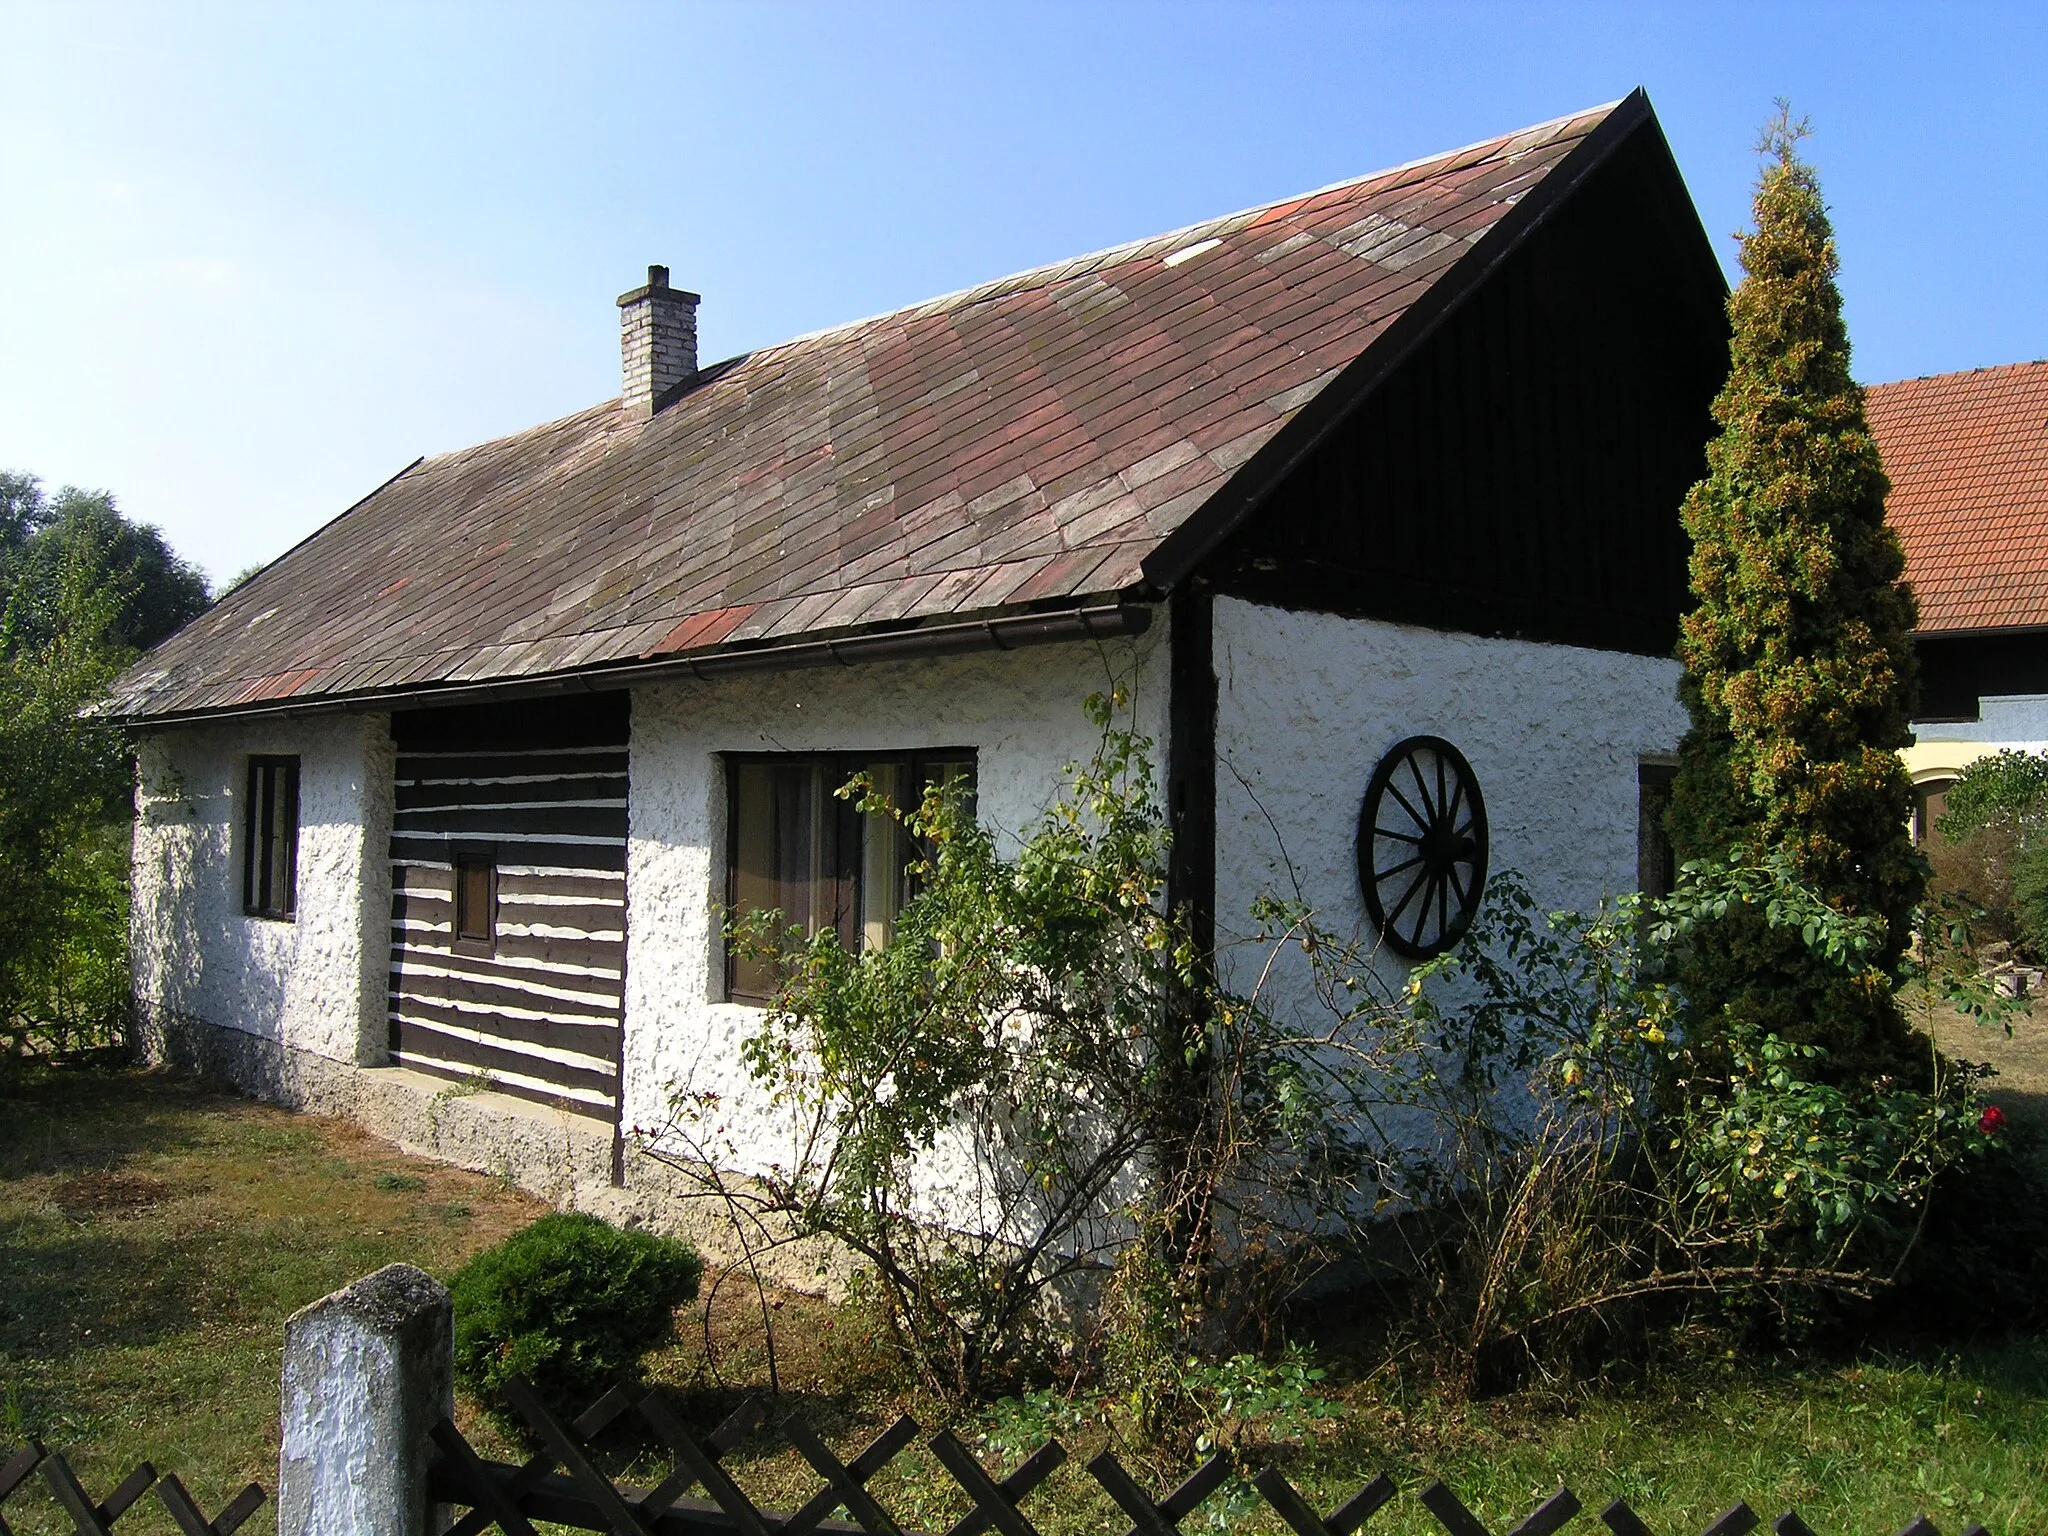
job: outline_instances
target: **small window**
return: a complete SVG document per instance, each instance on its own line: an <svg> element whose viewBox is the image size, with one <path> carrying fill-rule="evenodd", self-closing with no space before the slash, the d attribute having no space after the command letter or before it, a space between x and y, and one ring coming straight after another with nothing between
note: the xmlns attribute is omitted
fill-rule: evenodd
<svg viewBox="0 0 2048 1536"><path fill-rule="evenodd" d="M972 796L976 763L969 749L917 754L735 757L728 758L729 908L734 919L766 911L780 912L782 927L812 938L830 927L851 950L885 947L893 935L895 918L911 895L910 868L918 852L900 821L880 811L865 814L835 792L858 774L867 773L881 798L900 808L913 804L932 785L963 781ZM735 999L764 1000L776 989L772 964L728 953L727 992Z"/></svg>
<svg viewBox="0 0 2048 1536"><path fill-rule="evenodd" d="M247 803L244 820L244 911L249 915L288 921L295 915L297 847L299 824L299 758L259 756L249 759Z"/></svg>
<svg viewBox="0 0 2048 1536"><path fill-rule="evenodd" d="M1646 897L1670 896L1676 885L1676 857L1665 824L1672 797L1672 787L1676 769L1674 764L1646 762L1639 765L1638 888Z"/></svg>
<svg viewBox="0 0 2048 1536"><path fill-rule="evenodd" d="M455 901L455 938L469 945L493 946L497 935L497 873L494 854L486 850L457 850L454 863Z"/></svg>

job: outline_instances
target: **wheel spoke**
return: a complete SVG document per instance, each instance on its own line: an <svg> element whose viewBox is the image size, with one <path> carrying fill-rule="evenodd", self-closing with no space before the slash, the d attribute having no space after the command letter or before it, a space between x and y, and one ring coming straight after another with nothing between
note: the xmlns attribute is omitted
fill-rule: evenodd
<svg viewBox="0 0 2048 1536"><path fill-rule="evenodd" d="M1432 894L1425 894L1424 900L1417 909L1414 925L1409 940L1417 949L1427 947L1423 936L1429 923ZM1427 893L1434 893L1438 888L1441 876L1433 874L1424 883Z"/></svg>
<svg viewBox="0 0 2048 1536"><path fill-rule="evenodd" d="M1374 872L1376 878L1383 879L1424 861L1424 855L1418 853L1400 863L1382 868L1376 868Z"/></svg>
<svg viewBox="0 0 2048 1536"><path fill-rule="evenodd" d="M1432 800L1428 786L1421 772L1418 761L1418 754L1410 752L1405 761L1411 777L1414 781L1420 798L1429 809L1429 816L1422 821L1425 826L1434 825L1440 814L1438 805Z"/></svg>
<svg viewBox="0 0 2048 1536"><path fill-rule="evenodd" d="M1413 820L1417 828L1425 832L1434 825L1434 817L1426 816L1415 808L1402 793L1400 789L1390 781L1386 787L1387 791L1408 813Z"/></svg>
<svg viewBox="0 0 2048 1536"><path fill-rule="evenodd" d="M1373 830L1376 837L1385 837L1417 845L1421 844L1424 840L1423 835L1398 832L1375 824Z"/></svg>
<svg viewBox="0 0 2048 1536"><path fill-rule="evenodd" d="M1387 912L1385 921L1387 926L1391 927L1414 898L1416 894L1424 888L1428 881L1427 872L1419 875L1412 881L1400 900L1393 909Z"/></svg>

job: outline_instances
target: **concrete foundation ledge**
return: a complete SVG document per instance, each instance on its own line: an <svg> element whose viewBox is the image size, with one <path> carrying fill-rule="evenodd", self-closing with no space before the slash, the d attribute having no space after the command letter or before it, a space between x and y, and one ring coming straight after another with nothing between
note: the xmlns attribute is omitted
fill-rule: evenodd
<svg viewBox="0 0 2048 1536"><path fill-rule="evenodd" d="M142 1056L149 1063L224 1084L252 1098L297 1110L345 1119L404 1151L503 1179L561 1209L587 1211L620 1226L658 1231L690 1240L714 1265L739 1264L747 1255L720 1203L703 1197L704 1184L625 1143L617 1182L614 1178L614 1133L600 1122L488 1090L478 1090L399 1066L355 1066L188 1015L147 1020L139 1032ZM756 1259L768 1279L787 1288L819 1294L840 1294L851 1272L847 1254L826 1243L780 1245Z"/></svg>

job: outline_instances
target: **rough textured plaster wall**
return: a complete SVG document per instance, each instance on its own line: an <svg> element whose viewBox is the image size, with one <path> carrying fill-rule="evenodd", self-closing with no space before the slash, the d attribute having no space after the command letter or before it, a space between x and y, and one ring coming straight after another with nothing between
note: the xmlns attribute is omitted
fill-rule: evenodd
<svg viewBox="0 0 2048 1536"><path fill-rule="evenodd" d="M163 732L144 738L139 765L131 927L134 991L148 1033L192 1021L237 1030L336 1061L366 1065L384 1060L384 1004L389 902L388 844L392 790L388 716L335 716ZM242 816L250 754L296 754L300 759L300 828L296 919L286 922L244 916L241 907Z"/></svg>
<svg viewBox="0 0 2048 1536"><path fill-rule="evenodd" d="M670 1086L721 1094L731 1143L719 1160L731 1167L756 1170L789 1160L789 1124L761 1102L738 1059L739 1043L756 1028L760 1010L722 1001L722 948L714 905L724 900L726 845L722 753L734 751L853 751L967 745L978 753L978 813L983 823L1014 840L1054 800L1065 762L1087 759L1098 739L1081 710L1084 698L1118 680L1131 686L1134 728L1154 739L1163 758L1167 697L1164 621L1134 641L1037 647L1005 653L646 687L636 693L633 721L628 865L629 943L625 1024L625 1125L654 1129L667 1123ZM941 1156L926 1188L957 1190L966 1173L955 1159Z"/></svg>
<svg viewBox="0 0 2048 1536"><path fill-rule="evenodd" d="M1453 742L1470 761L1484 797L1491 830L1491 868L1520 871L1544 908L1588 906L1635 886L1639 757L1673 750L1687 722L1675 694L1680 667L1673 661L1553 645L1502 640L1270 608L1222 598L1215 605L1215 663L1219 681L1218 734L1217 919L1221 943L1248 931L1247 908L1261 891L1301 895L1318 909L1327 928L1347 936L1367 929L1355 864L1356 822L1370 773L1386 751L1406 736L1432 733ZM1257 954L1243 948L1225 955L1225 975L1244 985ZM1295 1002L1307 1005L1295 977Z"/></svg>

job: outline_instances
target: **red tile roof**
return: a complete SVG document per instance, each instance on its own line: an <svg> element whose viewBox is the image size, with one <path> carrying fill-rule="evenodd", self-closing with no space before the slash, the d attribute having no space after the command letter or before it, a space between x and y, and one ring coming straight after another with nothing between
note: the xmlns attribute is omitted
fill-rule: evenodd
<svg viewBox="0 0 2048 1536"><path fill-rule="evenodd" d="M679 399L639 421L610 401L524 433L419 462L290 552L132 668L115 686L111 709L136 718L251 707L257 701L363 700L448 686L517 680L1044 604L1114 599L1146 591L1142 563L1610 118L1603 142L1653 120L1641 95L1460 150L784 343L706 369Z"/></svg>
<svg viewBox="0 0 2048 1536"><path fill-rule="evenodd" d="M2048 625L2048 360L1897 381L1868 390L1868 417L1892 485L1886 513L1907 551L1907 576L1919 601L1921 633Z"/></svg>

